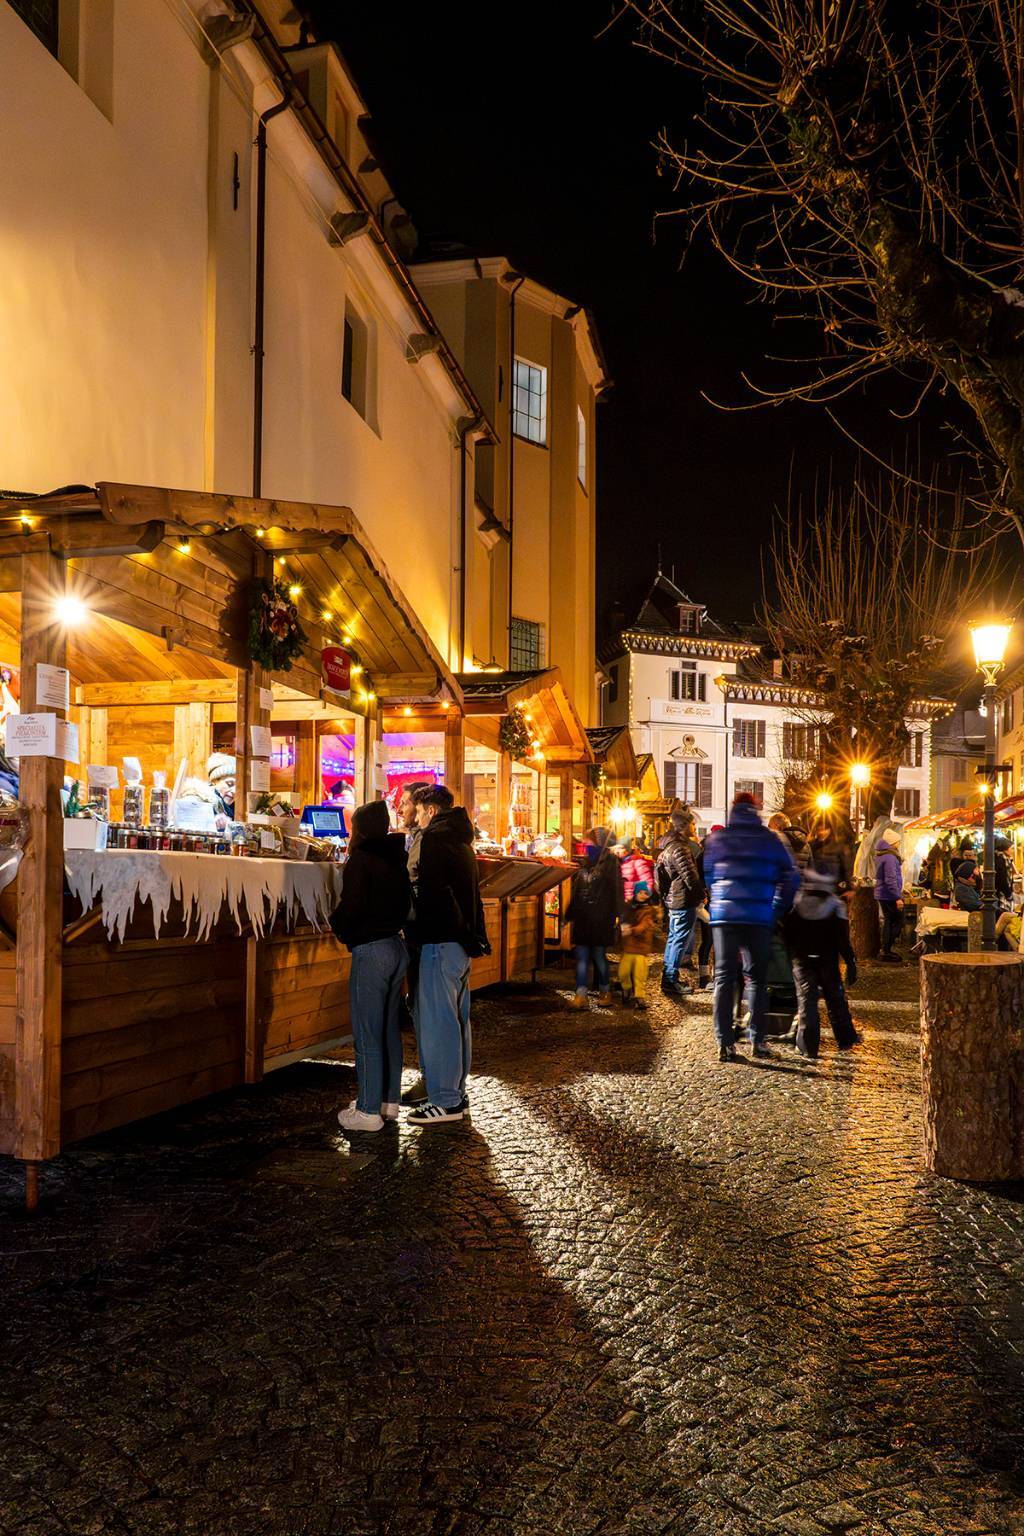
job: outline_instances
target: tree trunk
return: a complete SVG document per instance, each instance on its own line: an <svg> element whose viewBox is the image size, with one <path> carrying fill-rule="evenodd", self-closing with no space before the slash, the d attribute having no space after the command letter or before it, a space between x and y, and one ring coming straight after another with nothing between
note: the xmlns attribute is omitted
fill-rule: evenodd
<svg viewBox="0 0 1024 1536"><path fill-rule="evenodd" d="M880 929L877 906L871 887L856 887L853 892L849 904L850 936L854 951L859 960L875 958L880 948Z"/></svg>
<svg viewBox="0 0 1024 1536"><path fill-rule="evenodd" d="M1017 954L999 952L982 954L943 953L924 957L922 968L921 1034L925 1163L929 1172L970 1182L992 1182L1024 1178L1024 958Z"/></svg>

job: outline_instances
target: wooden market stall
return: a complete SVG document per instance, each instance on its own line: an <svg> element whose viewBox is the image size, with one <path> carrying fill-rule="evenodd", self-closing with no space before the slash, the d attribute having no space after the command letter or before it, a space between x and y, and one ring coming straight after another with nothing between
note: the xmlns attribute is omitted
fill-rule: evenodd
<svg viewBox="0 0 1024 1536"><path fill-rule="evenodd" d="M220 744L238 760L237 818L256 805L253 726L290 731L292 783L298 799L319 799L323 731L343 723L355 741L356 799L371 798L381 698L460 705L460 690L349 509L104 483L91 490L0 503L0 650L20 669L21 713L36 710L38 667L68 668L71 680L69 708L46 708L78 727L80 767L55 756L22 757L19 798L28 822L18 875L0 896L0 1150L26 1162L30 1203L34 1197L36 1165L80 1138L261 1076L269 1069L347 1038L347 953L324 926L338 890L338 866L281 859L224 859L201 853L64 850L63 778L128 755L141 758L146 777L183 759L200 775L211 747ZM249 585L285 572L307 637L290 670L272 676L249 659ZM321 646L343 644L357 669L350 696L331 695L321 684Z"/></svg>

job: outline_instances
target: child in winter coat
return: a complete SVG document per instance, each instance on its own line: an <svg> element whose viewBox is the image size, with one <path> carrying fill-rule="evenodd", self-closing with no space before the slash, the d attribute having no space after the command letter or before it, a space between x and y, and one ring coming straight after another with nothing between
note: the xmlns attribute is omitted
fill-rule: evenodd
<svg viewBox="0 0 1024 1536"><path fill-rule="evenodd" d="M839 1050L849 1050L860 1038L853 1024L839 968L840 957L846 961L846 981L853 985L857 976L856 959L851 945L845 904L835 893L834 883L828 875L807 869L793 907L782 921L783 935L791 956L799 1006L796 1048L801 1055L810 1059L817 1058L820 1041L819 997L824 997L833 1033Z"/></svg>
<svg viewBox="0 0 1024 1536"><path fill-rule="evenodd" d="M651 905L651 889L647 880L638 880L633 887L633 898L627 905L621 926L622 942L618 972L624 1006L632 1006L641 1012L646 1010L646 987L654 933L654 912Z"/></svg>

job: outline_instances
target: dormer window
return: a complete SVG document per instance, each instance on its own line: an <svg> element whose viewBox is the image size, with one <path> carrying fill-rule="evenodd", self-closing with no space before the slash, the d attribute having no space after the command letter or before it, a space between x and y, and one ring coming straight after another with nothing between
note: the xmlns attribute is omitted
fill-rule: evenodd
<svg viewBox="0 0 1024 1536"><path fill-rule="evenodd" d="M700 634L701 607L691 604L679 604L679 632L683 634L695 635Z"/></svg>

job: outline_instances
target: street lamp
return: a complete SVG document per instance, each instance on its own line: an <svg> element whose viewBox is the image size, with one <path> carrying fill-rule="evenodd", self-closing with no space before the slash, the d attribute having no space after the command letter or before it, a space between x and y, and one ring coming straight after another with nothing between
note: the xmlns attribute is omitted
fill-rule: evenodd
<svg viewBox="0 0 1024 1536"><path fill-rule="evenodd" d="M863 804L862 797L864 789L870 784L871 774L870 765L863 762L854 762L850 768L849 775L850 781L855 791L855 817L857 830L860 831L863 818Z"/></svg>
<svg viewBox="0 0 1024 1536"><path fill-rule="evenodd" d="M815 795L815 805L817 809L822 815L826 815L832 809L834 801L831 793L824 790Z"/></svg>
<svg viewBox="0 0 1024 1536"><path fill-rule="evenodd" d="M986 720L986 743L983 796L984 804L984 837L982 911L982 951L996 951L995 916L994 820L996 761L995 697L997 677L1002 668L1012 625L1005 623L984 622L971 625L971 636L977 666L984 678L983 696Z"/></svg>

